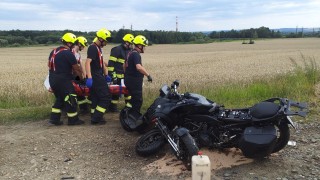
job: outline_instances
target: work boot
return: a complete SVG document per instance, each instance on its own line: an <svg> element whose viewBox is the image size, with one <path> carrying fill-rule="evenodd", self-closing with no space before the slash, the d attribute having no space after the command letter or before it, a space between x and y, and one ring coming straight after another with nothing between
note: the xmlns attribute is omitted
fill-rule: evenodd
<svg viewBox="0 0 320 180"><path fill-rule="evenodd" d="M85 122L79 119L78 116L74 116L76 117L69 117L68 120L68 125L81 125L85 123Z"/></svg>
<svg viewBox="0 0 320 180"><path fill-rule="evenodd" d="M48 123L50 124L48 125L54 125L58 126L64 124L62 123L64 122L60 121L61 113L53 113L53 111L50 115L50 119Z"/></svg>
<svg viewBox="0 0 320 180"><path fill-rule="evenodd" d="M53 125L58 126L63 125L63 122L59 120L60 121L49 120L48 124L49 122L49 125Z"/></svg>
<svg viewBox="0 0 320 180"><path fill-rule="evenodd" d="M109 108L108 107L109 112L119 112L118 107L117 109L117 104L110 103Z"/></svg>
<svg viewBox="0 0 320 180"><path fill-rule="evenodd" d="M91 124L94 125L102 125L106 124L106 121L103 117L103 113L95 111L96 112L92 114L91 117Z"/></svg>

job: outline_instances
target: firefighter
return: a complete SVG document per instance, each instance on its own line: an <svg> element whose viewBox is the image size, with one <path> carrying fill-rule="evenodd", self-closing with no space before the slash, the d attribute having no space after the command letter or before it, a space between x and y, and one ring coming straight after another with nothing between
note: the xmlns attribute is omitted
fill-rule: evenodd
<svg viewBox="0 0 320 180"><path fill-rule="evenodd" d="M85 121L79 120L77 110L77 100L74 88L72 84L73 77L73 73L77 75L81 79L83 79L82 72L80 67L77 63L77 61L75 57L71 51L77 39L75 35L71 33L67 33L63 35L62 39L63 46L57 47L50 53L48 61L49 73L49 82L54 94L56 99L51 112L49 123L55 125L62 125L63 123L60 119L61 115L61 111L64 106L67 113L68 121L68 125L79 125L84 123Z"/></svg>
<svg viewBox="0 0 320 180"><path fill-rule="evenodd" d="M87 78L86 85L90 88L91 106L91 124L96 125L102 125L106 123L103 116L110 102L110 95L108 86L107 81L111 80L111 76L108 76L108 71L103 59L102 49L107 43L111 38L111 34L108 30L103 28L96 32L96 37L93 43L88 47L87 54L87 59L85 63L86 72Z"/></svg>
<svg viewBox="0 0 320 180"><path fill-rule="evenodd" d="M112 48L110 52L110 56L108 64L108 73L111 78L112 76L112 80L113 84L117 84L117 85L121 86L121 82L122 82L124 78L124 74L123 65L127 56L128 52L132 51L132 44L134 37L132 34L127 34L123 37L122 41L123 40L122 44ZM111 112L118 112L117 104L119 103L120 94L116 95L112 95L111 101L110 105L108 109ZM127 95L124 95L125 100L125 104L126 103L130 100L131 96Z"/></svg>
<svg viewBox="0 0 320 180"><path fill-rule="evenodd" d="M152 82L152 77L142 65L142 62L140 53L144 53L145 49L145 48L148 44L148 40L143 36L142 35L138 35L133 39L134 48L133 50L129 52L127 59L124 65L125 74L124 78L124 82L131 96L130 102L126 104L126 107L130 107L138 112L140 112L141 107L143 102L142 91L143 80L144 76L147 76L148 82Z"/></svg>
<svg viewBox="0 0 320 180"><path fill-rule="evenodd" d="M85 60L84 62L81 58L80 50L81 51L86 47L88 46L87 40L85 37L81 36L80 36L76 38L78 39L77 40L73 49L72 50L72 51L75 56L77 60L78 65L81 67L82 71L82 76L85 77L86 77L85 68ZM88 105L89 101L90 102L86 96L79 96L78 94L77 98L80 111L81 114L85 114L89 112ZM75 78L76 81L79 81L80 79L77 75Z"/></svg>

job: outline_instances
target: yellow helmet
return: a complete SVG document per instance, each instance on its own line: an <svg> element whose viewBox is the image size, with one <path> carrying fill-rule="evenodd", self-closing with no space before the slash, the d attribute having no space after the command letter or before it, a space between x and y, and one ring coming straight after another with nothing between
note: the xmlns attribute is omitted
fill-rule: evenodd
<svg viewBox="0 0 320 180"><path fill-rule="evenodd" d="M85 37L81 36L80 35L77 39L80 44L85 47L88 45L87 39Z"/></svg>
<svg viewBox="0 0 320 180"><path fill-rule="evenodd" d="M123 41L131 43L133 43L134 37L132 34L127 34L123 37Z"/></svg>
<svg viewBox="0 0 320 180"><path fill-rule="evenodd" d="M104 28L100 29L100 30L96 32L96 36L103 39L103 40L107 41L107 39L111 38L111 34L110 31Z"/></svg>
<svg viewBox="0 0 320 180"><path fill-rule="evenodd" d="M135 45L139 45L148 46L148 40L144 37L146 36L141 35L137 35L134 39L133 42Z"/></svg>
<svg viewBox="0 0 320 180"><path fill-rule="evenodd" d="M63 35L62 40L63 42L70 43L74 44L77 39L75 35L72 33L67 33Z"/></svg>

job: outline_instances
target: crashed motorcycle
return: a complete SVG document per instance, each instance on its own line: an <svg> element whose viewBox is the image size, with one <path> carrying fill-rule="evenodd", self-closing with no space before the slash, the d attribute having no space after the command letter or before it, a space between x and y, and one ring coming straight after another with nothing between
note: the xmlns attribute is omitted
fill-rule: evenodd
<svg viewBox="0 0 320 180"><path fill-rule="evenodd" d="M257 103L251 107L238 109L228 109L212 101L201 95L193 93L186 93L182 94L178 93L177 88L179 85L179 81L174 81L170 88L166 85L161 88L160 93L160 97L154 102L155 108L149 108L147 112L148 116L143 116L144 124L150 125L154 124L155 128L141 136L136 143L136 152L140 155L149 155L157 153L167 141L178 155L180 144L176 139L176 135L180 137L187 134L192 136L198 147L205 147L221 149L226 148L239 148L246 157L251 158L263 158L284 148L287 144L290 138L290 131L289 126L296 128L294 123L290 117L297 116L305 117L307 114L307 104L293 101L286 98L273 98Z"/></svg>

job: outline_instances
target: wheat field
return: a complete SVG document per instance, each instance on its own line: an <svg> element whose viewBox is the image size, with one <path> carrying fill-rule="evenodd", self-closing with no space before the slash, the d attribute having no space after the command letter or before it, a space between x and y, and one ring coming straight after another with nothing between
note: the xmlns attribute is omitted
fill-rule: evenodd
<svg viewBox="0 0 320 180"><path fill-rule="evenodd" d="M205 44L165 45L156 45L148 46L144 54L142 54L142 61L143 65L152 76L154 81L153 83L145 83L144 89L157 90L163 84L171 83L174 79L179 79L182 85L204 88L208 85L221 84L236 81L248 81L258 78L267 78L280 73L285 73L293 69L293 65L290 59L295 59L298 64L302 64L303 60L302 56L314 58L318 65L320 62L320 38L305 38L301 39L278 39L256 40L254 44L244 44L240 41L228 42L220 42ZM34 101L32 105L44 105L53 94L48 93L44 87L43 82L48 72L47 63L48 56L51 50L56 47L50 46L40 46L38 47L4 48L0 48L0 73L1 79L0 94L0 98L10 101L14 101L18 99L24 99ZM108 60L110 49L116 44L111 44L103 48L104 59ZM81 54L84 60L86 57L86 48Z"/></svg>

